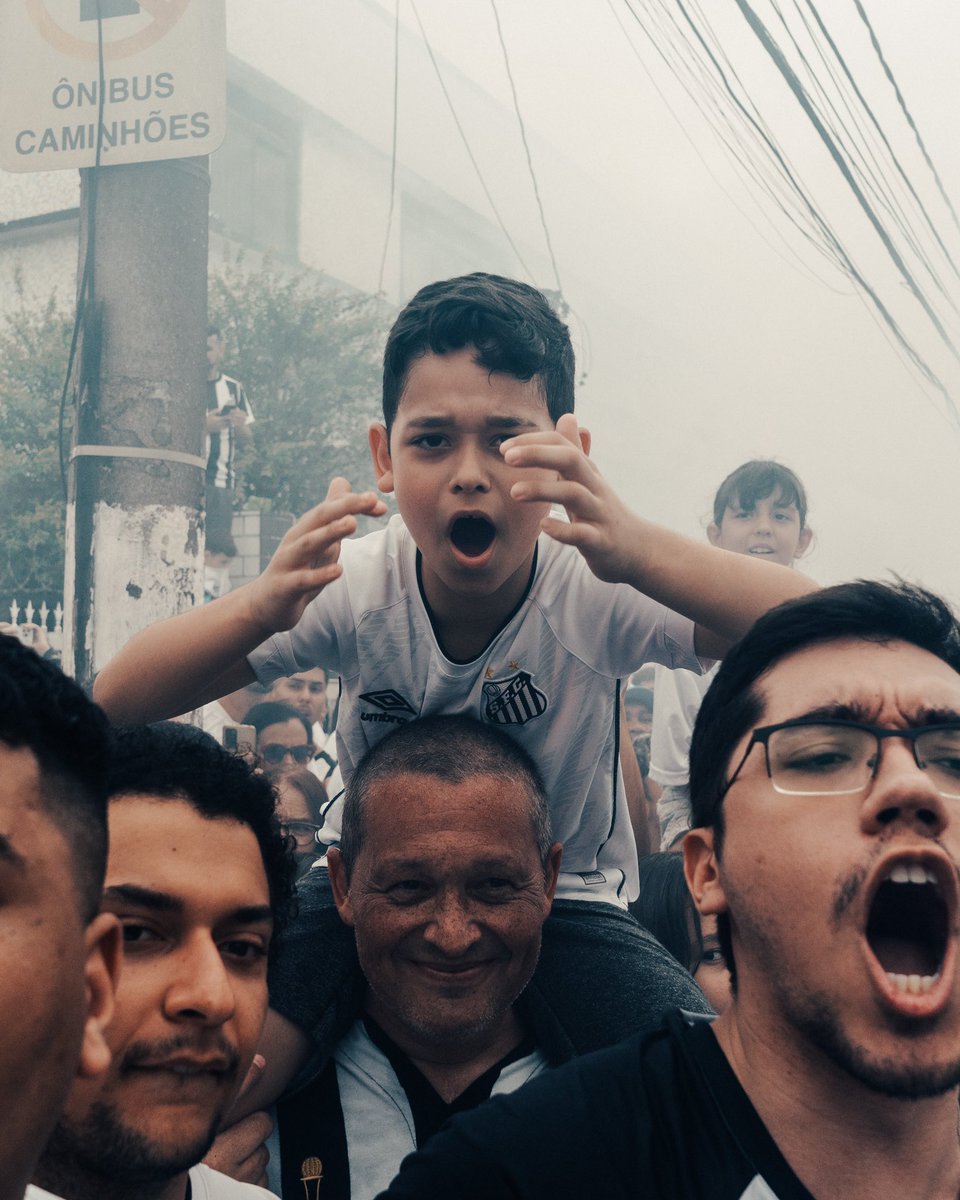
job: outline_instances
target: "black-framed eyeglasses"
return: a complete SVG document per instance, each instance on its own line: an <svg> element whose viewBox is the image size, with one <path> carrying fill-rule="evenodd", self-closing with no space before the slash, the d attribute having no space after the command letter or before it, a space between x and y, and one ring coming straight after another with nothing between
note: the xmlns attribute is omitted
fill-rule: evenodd
<svg viewBox="0 0 960 1200"><path fill-rule="evenodd" d="M795 718L781 723L755 729L741 759L721 794L721 799L736 781L754 746L763 745L767 773L773 787L779 794L802 796L851 794L864 790L877 774L882 738L898 738L910 742L917 767L927 773L933 786L945 798L960 799L960 722L912 728L886 728L859 722L836 719Z"/></svg>
<svg viewBox="0 0 960 1200"><path fill-rule="evenodd" d="M279 765L289 756L299 765L305 765L311 761L315 754L315 747L311 744L289 746L284 744L270 743L260 748L259 753L262 760L269 765Z"/></svg>

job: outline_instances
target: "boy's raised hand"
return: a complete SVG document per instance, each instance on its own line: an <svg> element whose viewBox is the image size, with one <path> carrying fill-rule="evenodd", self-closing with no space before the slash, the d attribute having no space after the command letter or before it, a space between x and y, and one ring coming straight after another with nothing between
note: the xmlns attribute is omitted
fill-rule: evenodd
<svg viewBox="0 0 960 1200"><path fill-rule="evenodd" d="M309 602L343 572L338 562L341 541L357 530L356 513L382 517L387 511L387 505L373 492L354 493L347 479L338 476L331 481L325 500L305 514L286 533L264 572L248 586L250 602L256 618L267 634L292 628L300 618Z"/></svg>
<svg viewBox="0 0 960 1200"><path fill-rule="evenodd" d="M637 550L643 535L643 522L620 499L588 456L590 435L580 429L573 413L559 417L555 430L521 434L504 442L500 449L508 465L520 468L535 468L556 474L522 478L511 486L511 496L519 501L559 504L565 508L569 523L547 516L542 522L541 528L555 540L578 547L596 577L608 582L633 582L636 574Z"/></svg>

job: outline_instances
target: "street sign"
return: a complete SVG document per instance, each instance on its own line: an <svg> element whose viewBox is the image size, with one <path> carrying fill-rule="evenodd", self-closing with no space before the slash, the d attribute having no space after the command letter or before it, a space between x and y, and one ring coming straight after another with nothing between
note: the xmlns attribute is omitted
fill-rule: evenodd
<svg viewBox="0 0 960 1200"><path fill-rule="evenodd" d="M220 147L225 131L225 0L4 0L0 6L0 167L14 173L95 166L99 144L101 165L114 165L208 154ZM100 63L102 55L104 80L101 97Z"/></svg>

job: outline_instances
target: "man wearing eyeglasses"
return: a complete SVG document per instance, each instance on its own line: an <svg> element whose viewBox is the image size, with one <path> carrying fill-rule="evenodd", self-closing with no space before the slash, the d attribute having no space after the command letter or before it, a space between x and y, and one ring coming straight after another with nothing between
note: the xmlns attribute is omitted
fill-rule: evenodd
<svg viewBox="0 0 960 1200"><path fill-rule="evenodd" d="M282 767L287 769L306 766L312 761L316 749L312 739L312 728L307 718L293 706L281 701L267 700L253 706L244 716L244 723L253 726L257 733L256 746L257 755L263 765L268 768Z"/></svg>
<svg viewBox="0 0 960 1200"><path fill-rule="evenodd" d="M960 978L957 961L960 908L960 625L939 598L911 586L860 582L823 590L768 613L728 655L700 710L692 742L690 780L694 825L683 846L688 881L701 914L716 913L733 981L733 1003L713 1024L675 1012L660 1029L575 1062L461 1119L408 1161L386 1195L393 1197L647 1197L710 1196L712 1200L768 1200L956 1197L960 1191L958 1084L960 1080Z"/></svg>

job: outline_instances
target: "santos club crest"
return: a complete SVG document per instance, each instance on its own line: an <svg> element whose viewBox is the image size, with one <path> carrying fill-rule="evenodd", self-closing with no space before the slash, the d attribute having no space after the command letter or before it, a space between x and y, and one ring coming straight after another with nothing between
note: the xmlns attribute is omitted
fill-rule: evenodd
<svg viewBox="0 0 960 1200"><path fill-rule="evenodd" d="M534 686L531 675L525 671L519 671L506 679L486 681L481 688L485 699L484 715L488 721L498 724L522 725L544 713L548 705L547 696Z"/></svg>

